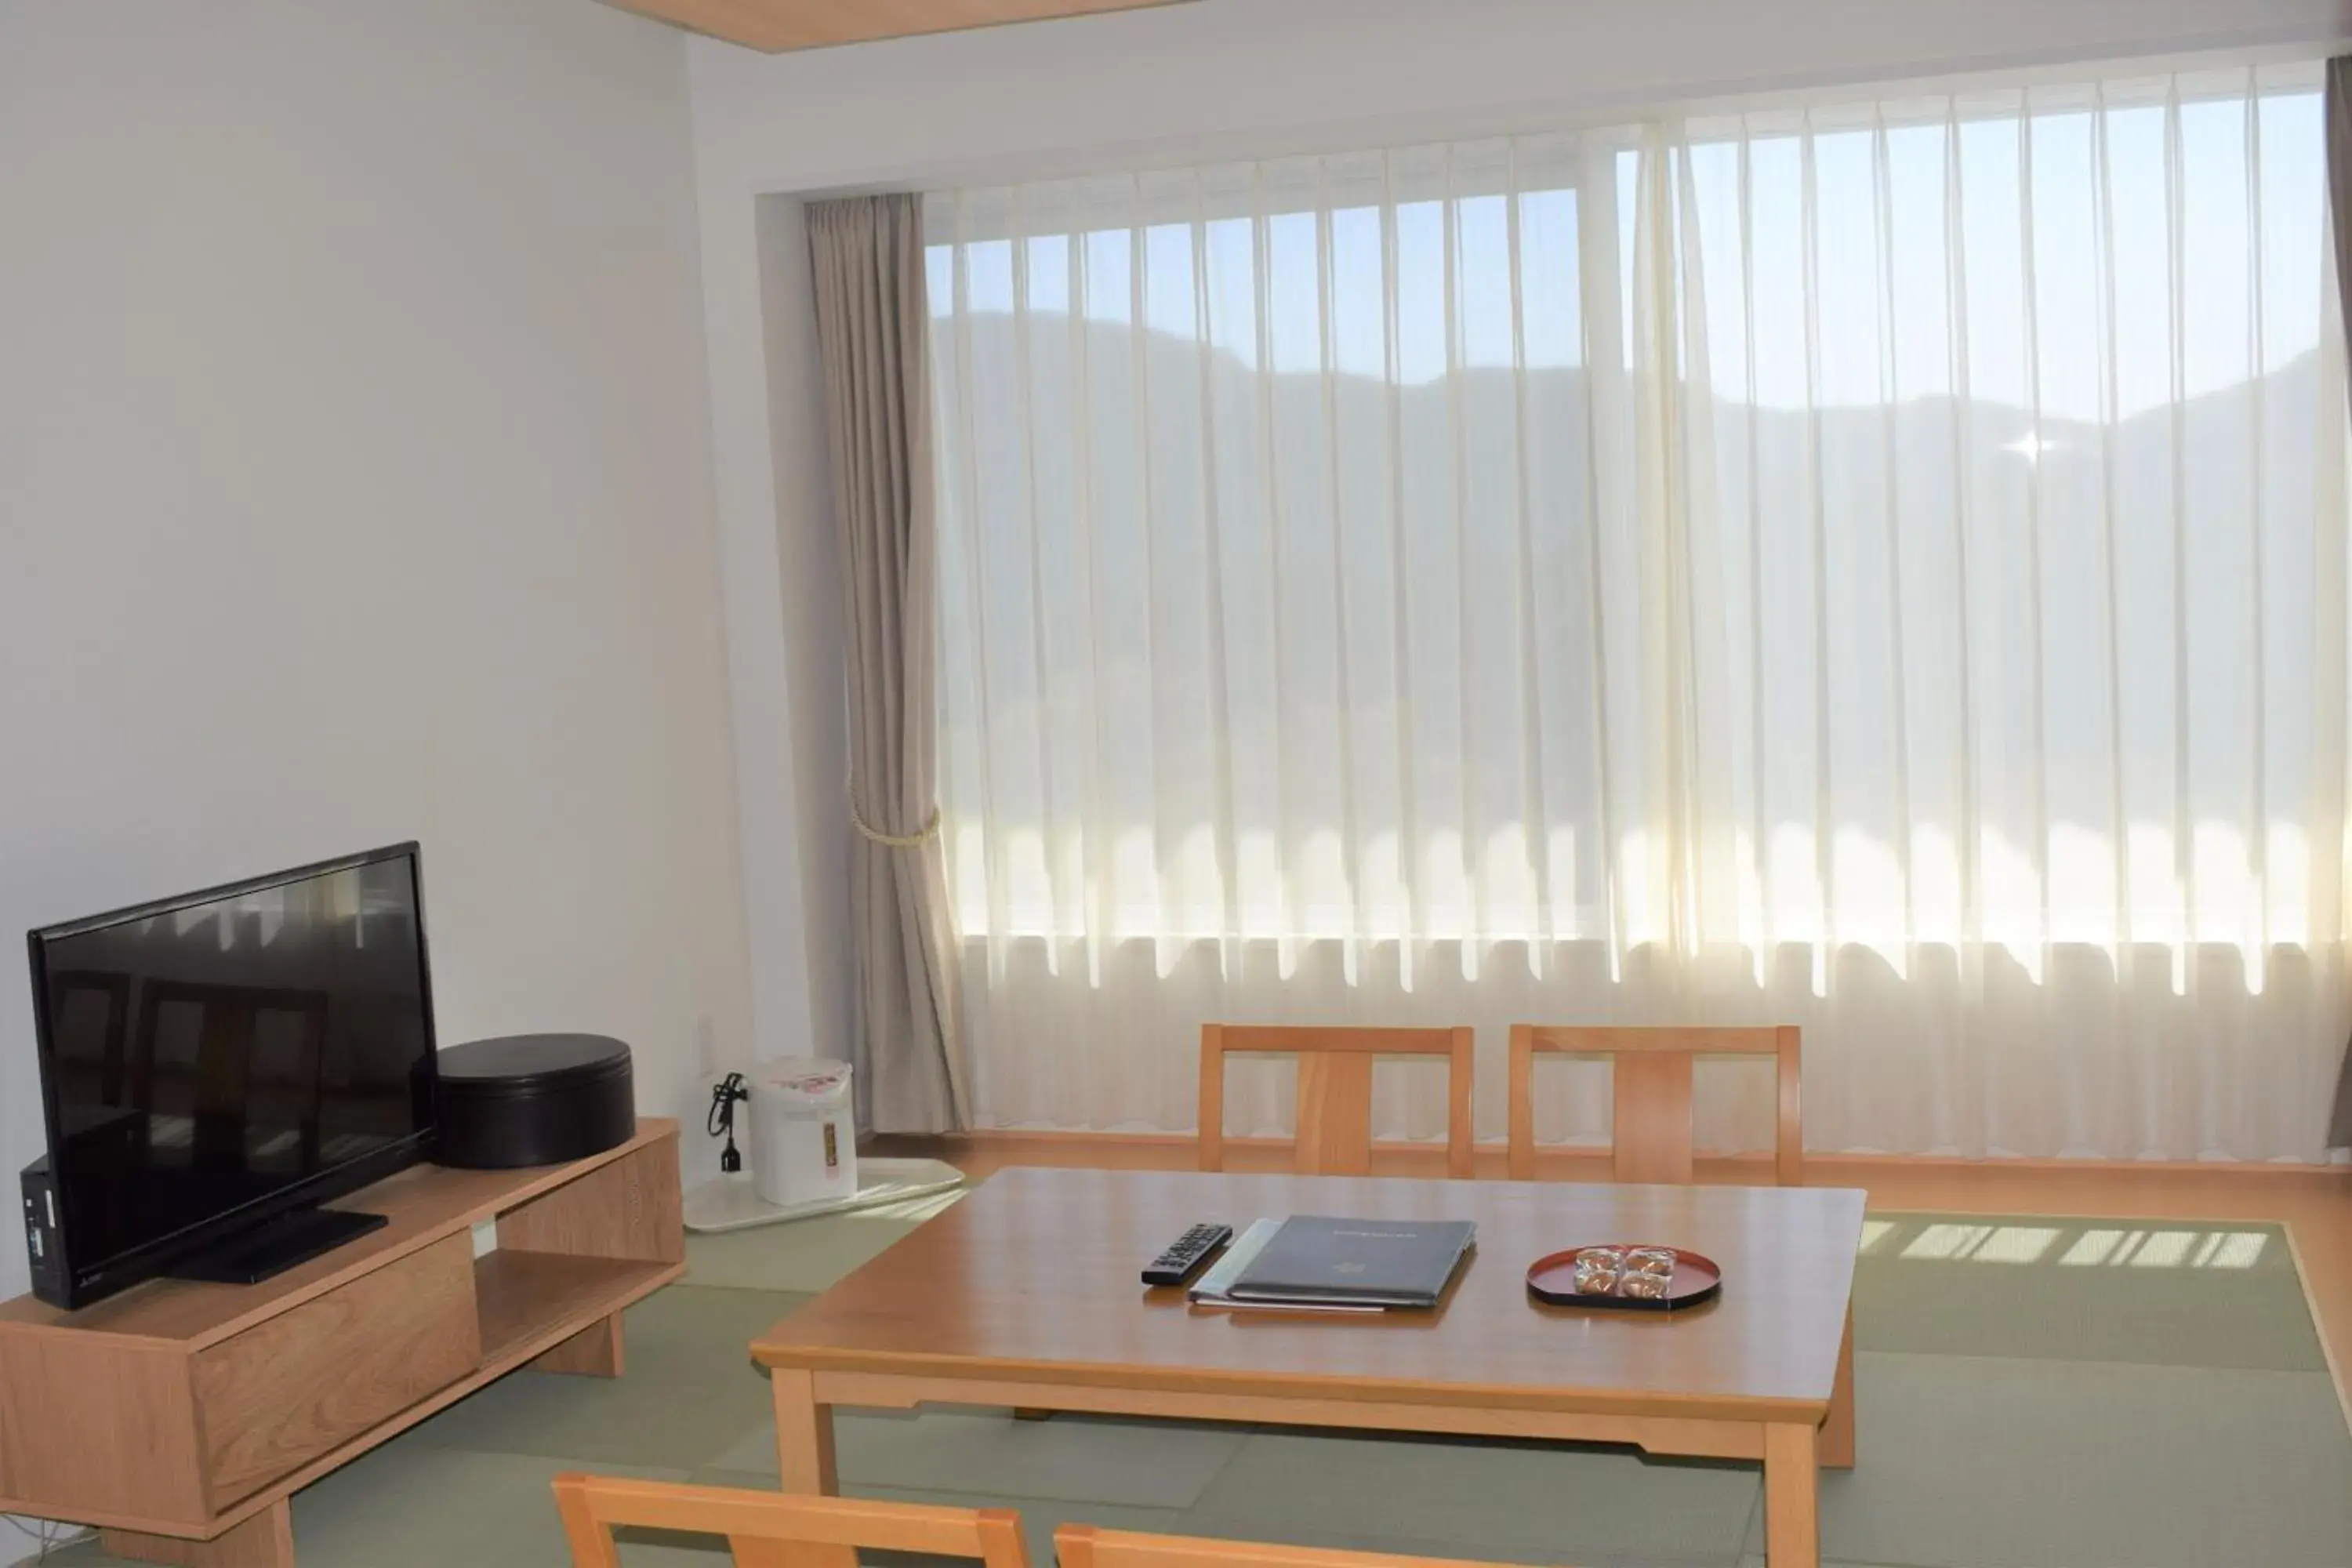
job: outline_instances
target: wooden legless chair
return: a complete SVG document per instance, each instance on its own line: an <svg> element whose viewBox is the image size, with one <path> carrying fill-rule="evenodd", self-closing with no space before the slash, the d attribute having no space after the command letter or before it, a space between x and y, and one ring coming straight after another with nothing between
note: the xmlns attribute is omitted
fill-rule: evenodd
<svg viewBox="0 0 2352 1568"><path fill-rule="evenodd" d="M1019 1516L1013 1511L819 1497L573 1474L556 1477L553 1488L575 1568L621 1568L612 1531L617 1525L724 1535L737 1568L856 1568L858 1549L980 1559L986 1568L1028 1568Z"/></svg>
<svg viewBox="0 0 2352 1568"><path fill-rule="evenodd" d="M1777 1096L1775 1172L1780 1185L1803 1185L1801 1083L1801 1032L1796 1026L1752 1027L1580 1027L1518 1025L1510 1030L1508 1061L1508 1173L1513 1180L1532 1180L1536 1174L1532 1076L1538 1052L1612 1056L1614 1079L1613 1175L1618 1182L1686 1184L1693 1179L1691 1107L1694 1059L1709 1055L1769 1056L1774 1058ZM1855 1462L1854 1409L1852 1401L1853 1329L1850 1305L1835 1376L1839 1392L1819 1436L1819 1464L1850 1469Z"/></svg>
<svg viewBox="0 0 2352 1568"><path fill-rule="evenodd" d="M1513 1180L1531 1180L1537 1174L1532 1075L1538 1053L1606 1055L1613 1058L1613 1175L1617 1182L1686 1184L1693 1174L1692 1092L1694 1058L1712 1055L1769 1056L1775 1059L1777 1095L1775 1167L1778 1185L1803 1184L1800 1029L1796 1026L1698 1027L1553 1026L1517 1025L1510 1030L1508 1059L1508 1173Z"/></svg>
<svg viewBox="0 0 2352 1568"><path fill-rule="evenodd" d="M1224 1060L1229 1054L1296 1055L1298 1066L1295 1169L1301 1173L1364 1174L1370 1164L1372 1067L1381 1056L1444 1058L1448 1072L1447 1174L1465 1178L1475 1173L1471 1099L1475 1032L1469 1027L1258 1026L1211 1024L1202 1027L1199 1095L1200 1168L1205 1172L1223 1169Z"/></svg>
<svg viewBox="0 0 2352 1568"><path fill-rule="evenodd" d="M1093 1525L1074 1523L1062 1525L1055 1534L1055 1549L1060 1568L1472 1568L1471 1564L1444 1559L1277 1544L1180 1537L1106 1530Z"/></svg>

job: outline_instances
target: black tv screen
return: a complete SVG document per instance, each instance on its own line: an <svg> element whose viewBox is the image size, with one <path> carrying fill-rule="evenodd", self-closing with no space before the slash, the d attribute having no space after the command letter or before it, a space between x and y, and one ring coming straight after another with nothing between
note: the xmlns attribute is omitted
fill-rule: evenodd
<svg viewBox="0 0 2352 1568"><path fill-rule="evenodd" d="M297 1205L345 1193L416 1159L432 1131L434 1035L416 846L403 845L29 933L47 1127L71 1304L79 1304L159 1272L205 1244Z"/></svg>

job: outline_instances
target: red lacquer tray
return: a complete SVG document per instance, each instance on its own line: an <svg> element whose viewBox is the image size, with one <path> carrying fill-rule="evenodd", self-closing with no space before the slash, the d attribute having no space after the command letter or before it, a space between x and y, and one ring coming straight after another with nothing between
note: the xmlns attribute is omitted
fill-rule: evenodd
<svg viewBox="0 0 2352 1568"><path fill-rule="evenodd" d="M1722 1288L1721 1268L1712 1258L1681 1248L1664 1248L1674 1252L1677 1262L1665 1297L1654 1299L1579 1293L1574 1287L1574 1259L1579 1252L1598 1247L1630 1248L1664 1245L1646 1242L1590 1242L1547 1255L1529 1266L1527 1274L1528 1289L1537 1300L1559 1306L1655 1312L1686 1310L1716 1299Z"/></svg>

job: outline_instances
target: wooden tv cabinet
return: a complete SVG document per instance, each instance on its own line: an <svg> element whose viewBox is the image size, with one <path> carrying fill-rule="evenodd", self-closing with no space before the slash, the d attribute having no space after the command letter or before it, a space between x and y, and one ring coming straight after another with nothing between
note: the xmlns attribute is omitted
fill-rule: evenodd
<svg viewBox="0 0 2352 1568"><path fill-rule="evenodd" d="M392 1436L517 1367L615 1377L623 1371L622 1310L684 1272L677 1122L642 1117L634 1138L614 1150L568 1164L502 1172L412 1166L332 1205L387 1215L390 1224L276 1278L250 1287L157 1279L71 1314L24 1296L0 1305L0 1511L96 1524L112 1553L193 1568L292 1568L290 1495ZM499 1247L477 1258L472 1226L495 1218Z"/></svg>

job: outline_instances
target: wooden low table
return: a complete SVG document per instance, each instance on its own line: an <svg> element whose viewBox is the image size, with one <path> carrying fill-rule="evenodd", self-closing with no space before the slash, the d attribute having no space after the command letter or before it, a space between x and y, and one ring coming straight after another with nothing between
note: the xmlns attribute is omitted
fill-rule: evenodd
<svg viewBox="0 0 2352 1568"><path fill-rule="evenodd" d="M932 1402L1157 1416L1633 1444L1653 1452L1761 1460L1766 1474L1768 1556L1774 1568L1818 1564L1817 1466L1853 1464L1851 1293L1865 1194L1850 1189L1609 1185L1020 1168L1005 1170L753 1342L753 1359L772 1369L782 1482L792 1493L833 1492L832 1406L909 1407ZM1181 1289L1141 1287L1139 1268L1191 1223L1296 1214L1475 1221L1479 1246L1438 1310L1360 1317L1193 1311ZM1545 1307L1527 1295L1524 1270L1537 1258L1569 1246L1612 1241L1668 1242L1714 1258L1726 1272L1718 1301L1672 1316Z"/></svg>

